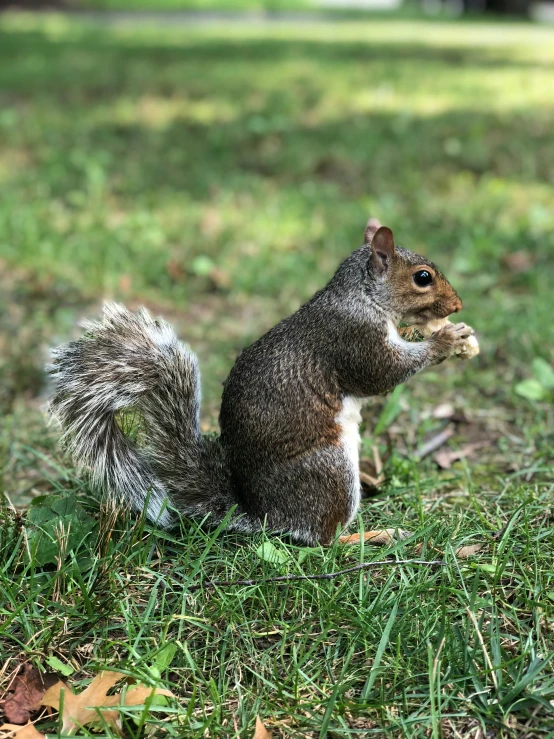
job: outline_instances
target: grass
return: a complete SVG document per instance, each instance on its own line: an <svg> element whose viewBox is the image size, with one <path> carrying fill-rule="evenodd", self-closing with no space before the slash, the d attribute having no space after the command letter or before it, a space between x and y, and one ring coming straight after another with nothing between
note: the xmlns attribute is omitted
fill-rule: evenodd
<svg viewBox="0 0 554 739"><path fill-rule="evenodd" d="M3 506L0 533L0 690L22 660L42 665L53 655L75 670L69 679L77 688L104 666L151 681L157 653L170 642L177 651L159 679L179 696L169 709L150 710L146 734L194 737L250 737L257 712L277 736L553 737L554 670L553 404L522 399L514 390L538 356L552 363L551 280L554 250L552 115L554 32L531 25L386 22L266 28L107 28L56 16L4 15L0 24L0 349L0 482L11 502L20 509L35 499L28 517ZM204 374L204 430L215 430L220 386L238 351L317 289L360 238L369 213L393 227L399 243L429 255L443 268L464 299L463 319L477 328L483 351L478 361L448 364L411 381L393 401L375 399L365 413L364 457L376 443L385 461L386 489L363 505L360 527L397 526L413 531L413 538L385 552L353 547L303 550L283 540L205 532L189 521L167 534L100 504L57 446L55 429L46 429L40 408L48 392L42 372L47 347L75 335L78 318L96 313L104 297L145 305L169 318L199 354ZM449 470L440 470L430 456L418 462L413 452L448 423L456 429L449 446L489 442ZM327 581L271 582L268 577L288 573L318 574L384 558L443 558L447 566L385 565ZM59 561L41 565L40 528L51 534ZM253 578L255 585L195 588L207 580ZM458 545L481 543L482 551L465 561L454 556ZM66 523L77 519L88 533L68 544ZM67 517L38 495L66 495ZM126 721L127 736L144 736L144 726ZM445 422L435 408L452 404L455 416ZM56 733L55 716L40 725ZM371 435L379 417L382 434Z"/></svg>

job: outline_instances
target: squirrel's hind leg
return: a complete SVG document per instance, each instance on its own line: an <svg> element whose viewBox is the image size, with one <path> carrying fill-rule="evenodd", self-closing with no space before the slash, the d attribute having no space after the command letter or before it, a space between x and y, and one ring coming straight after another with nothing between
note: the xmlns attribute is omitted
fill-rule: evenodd
<svg viewBox="0 0 554 739"><path fill-rule="evenodd" d="M266 531L276 534L290 535L296 542L310 546L329 545L334 541L339 529L346 529L357 513L360 497L360 483L358 475L353 472L343 449L339 445L320 448L316 451L283 462L268 476L267 467L261 468L257 474L242 482L242 490L248 485L244 499L248 521L264 521ZM283 495L284 490L289 491L287 495Z"/></svg>

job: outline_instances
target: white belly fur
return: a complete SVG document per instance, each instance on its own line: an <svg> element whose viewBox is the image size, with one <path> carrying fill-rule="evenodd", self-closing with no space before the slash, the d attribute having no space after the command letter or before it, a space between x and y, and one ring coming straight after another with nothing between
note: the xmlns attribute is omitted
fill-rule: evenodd
<svg viewBox="0 0 554 739"><path fill-rule="evenodd" d="M365 399L358 398L351 396L346 396L343 400L342 408L335 420L341 429L340 441L350 468L351 476L351 485L350 483L351 497L350 522L356 514L360 505L361 491L359 476L359 448L361 441L359 431L359 425L362 419L360 411Z"/></svg>

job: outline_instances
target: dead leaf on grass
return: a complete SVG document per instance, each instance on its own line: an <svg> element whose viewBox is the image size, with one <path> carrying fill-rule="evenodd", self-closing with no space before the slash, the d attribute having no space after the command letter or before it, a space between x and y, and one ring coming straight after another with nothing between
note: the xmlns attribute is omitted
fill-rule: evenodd
<svg viewBox="0 0 554 739"><path fill-rule="evenodd" d="M438 405L433 409L432 414L432 418L440 420L444 420L452 418L455 414L455 409L453 403L445 402Z"/></svg>
<svg viewBox="0 0 554 739"><path fill-rule="evenodd" d="M42 698L41 704L59 710L62 689L64 691L63 704L63 717L62 733L69 733L75 729L100 720L100 712L96 709L123 705L127 706L143 704L151 695L162 695L173 697L171 691L144 686L135 686L128 688L124 697L121 692L113 695L107 695L108 691L120 680L128 676L121 673L107 671L98 674L83 692L76 695L61 681L49 689ZM117 710L101 711L103 720L118 730L120 729L120 716Z"/></svg>
<svg viewBox="0 0 554 739"><path fill-rule="evenodd" d="M31 713L36 712L41 706L41 699L47 690L59 680L58 676L53 673L42 673L37 669L26 663L12 681L8 689L8 694L3 703L3 708L5 719L12 724L26 724L30 719Z"/></svg>
<svg viewBox="0 0 554 739"><path fill-rule="evenodd" d="M391 529L376 530L364 532L363 539L366 543L380 546L392 544L399 540L402 540L411 536L410 532L398 529ZM347 545L359 543L362 537L360 533L340 535L338 541L342 545Z"/></svg>
<svg viewBox="0 0 554 739"><path fill-rule="evenodd" d="M467 444L457 450L447 449L440 450L434 454L433 459L442 469L450 469L453 463L469 456L479 449L489 445L491 441L485 440L483 441Z"/></svg>
<svg viewBox="0 0 554 739"><path fill-rule="evenodd" d="M534 258L530 251L520 250L505 255L502 260L506 266L513 274L518 274L526 272L533 268L534 264Z"/></svg>
<svg viewBox="0 0 554 739"><path fill-rule="evenodd" d="M479 552L482 548L482 544L477 544L473 545L469 545L461 547L456 550L456 556L459 558L467 558Z"/></svg>
<svg viewBox="0 0 554 739"><path fill-rule="evenodd" d="M271 739L271 733L266 729L258 716L256 718L256 725L254 734L253 739Z"/></svg>
<svg viewBox="0 0 554 739"><path fill-rule="evenodd" d="M0 739L10 739L13 737L17 739L45 739L45 735L37 730L32 722L22 726L21 725L9 724L7 723L0 726Z"/></svg>

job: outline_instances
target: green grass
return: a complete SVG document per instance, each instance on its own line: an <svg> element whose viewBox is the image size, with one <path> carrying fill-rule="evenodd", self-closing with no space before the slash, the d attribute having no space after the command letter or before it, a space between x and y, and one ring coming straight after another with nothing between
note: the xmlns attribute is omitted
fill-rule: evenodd
<svg viewBox="0 0 554 739"><path fill-rule="evenodd" d="M552 277L554 265L553 30L527 26L386 22L266 28L107 28L54 16L6 15L0 19L0 485L14 505L22 507L39 494L57 493L83 505L82 520L96 525L59 563L41 566L36 520L2 509L0 533L0 691L20 660L43 664L52 654L73 667L72 684L78 687L104 666L152 681L156 655L166 643L176 644L175 657L160 679L178 695L169 712L151 710L148 731L171 736L250 737L257 712L278 736L553 737L554 667L553 449L554 405L520 398L514 390L538 356L553 363ZM99 505L56 444L56 429L46 429L40 409L48 393L42 372L47 347L77 334L77 319L97 313L102 298L116 298L166 316L199 354L203 371L205 431L215 429L221 385L238 351L321 286L360 238L370 213L392 227L400 244L429 255L443 268L465 301L461 317L478 330L483 354L469 364L450 362L407 383L379 437L371 435L386 400L373 400L365 414L364 455L377 443L388 479L383 493L363 504L360 526L399 526L413 532L412 539L385 552L355 547L303 550L273 538L281 562L268 562L258 556L263 537L216 536L185 520L180 532L162 533ZM430 457L417 462L413 451L446 424L431 411L446 401L456 408L452 446L488 440L471 458L441 472ZM327 581L276 583L267 578L286 573L320 574L381 558L443 558L447 566L387 565ZM196 588L206 580L255 578L256 585ZM483 550L467 561L455 558L456 547L480 542ZM67 550L55 514L40 524ZM142 728L128 721L127 736L142 736ZM53 717L41 725L56 731Z"/></svg>

